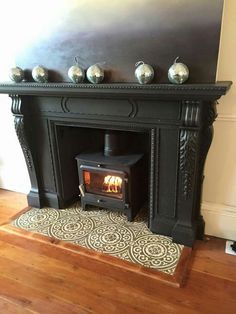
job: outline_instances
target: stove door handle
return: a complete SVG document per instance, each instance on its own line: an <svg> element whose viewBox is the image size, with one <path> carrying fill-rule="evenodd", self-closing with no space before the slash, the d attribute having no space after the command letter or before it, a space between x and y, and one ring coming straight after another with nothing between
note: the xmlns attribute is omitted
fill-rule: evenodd
<svg viewBox="0 0 236 314"><path fill-rule="evenodd" d="M84 190L84 185L82 184L80 184L79 187L80 192L82 197L86 196L85 195Z"/></svg>

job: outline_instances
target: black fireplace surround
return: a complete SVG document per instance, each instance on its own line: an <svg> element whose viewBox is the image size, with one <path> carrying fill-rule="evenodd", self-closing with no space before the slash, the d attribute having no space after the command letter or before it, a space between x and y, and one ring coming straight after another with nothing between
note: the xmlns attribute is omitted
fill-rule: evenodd
<svg viewBox="0 0 236 314"><path fill-rule="evenodd" d="M201 239L204 234L204 221L200 211L203 171L205 159L212 140L212 125L216 117L216 101L230 89L231 82L220 82L215 84L188 84L179 86L166 84L144 86L135 84L106 84L96 85L86 84L76 85L64 83L28 83L12 84L4 83L0 84L0 93L8 93L12 99L12 109L15 119L15 127L25 158L28 169L32 187L28 195L28 202L30 206L38 207L49 206L56 208L63 208L78 200L79 188L79 178L75 156L89 150L103 151L105 130L121 131L127 141L127 151L132 154L142 154L146 157L147 169L144 176L147 180L147 204L149 219L149 228L155 233L171 236L174 242L181 243L188 246L192 246L196 238Z"/></svg>

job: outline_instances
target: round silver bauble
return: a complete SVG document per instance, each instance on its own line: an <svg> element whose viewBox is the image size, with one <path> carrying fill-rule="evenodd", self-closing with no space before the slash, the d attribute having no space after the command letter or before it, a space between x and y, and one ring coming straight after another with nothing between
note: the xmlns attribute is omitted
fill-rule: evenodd
<svg viewBox="0 0 236 314"><path fill-rule="evenodd" d="M72 66L71 66L68 71L68 76L72 82L77 83L75 84L82 83L85 77L85 73L83 69L80 67L76 65Z"/></svg>
<svg viewBox="0 0 236 314"><path fill-rule="evenodd" d="M147 64L146 64L142 61L138 62L137 62L135 66L137 66L136 70L135 71L135 76L139 83L141 84L145 84L149 83L153 80L154 76L154 70L151 65Z"/></svg>
<svg viewBox="0 0 236 314"><path fill-rule="evenodd" d="M10 71L9 76L11 80L17 83L22 81L24 78L24 71L19 67L13 67L15 68L11 68Z"/></svg>
<svg viewBox="0 0 236 314"><path fill-rule="evenodd" d="M104 71L103 69L98 66L100 65L95 64L91 66L90 66L87 71L86 74L87 79L92 83L95 84L101 83L103 81L104 77Z"/></svg>
<svg viewBox="0 0 236 314"><path fill-rule="evenodd" d="M35 81L40 83L44 83L48 82L48 70L41 66L35 66L32 71L32 76L34 80Z"/></svg>
<svg viewBox="0 0 236 314"><path fill-rule="evenodd" d="M169 68L168 73L168 78L171 83L176 84L183 84L188 79L189 75L189 70L187 66L185 64L178 62L177 61L179 57L177 57L174 62L172 66Z"/></svg>

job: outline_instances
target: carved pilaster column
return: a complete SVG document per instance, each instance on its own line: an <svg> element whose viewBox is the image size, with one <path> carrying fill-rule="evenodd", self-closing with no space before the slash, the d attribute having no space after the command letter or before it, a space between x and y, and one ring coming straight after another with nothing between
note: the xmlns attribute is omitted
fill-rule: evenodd
<svg viewBox="0 0 236 314"><path fill-rule="evenodd" d="M179 166L181 177L182 196L184 200L188 200L190 196L193 189L195 176L195 171L198 152L199 131L200 119L200 101L184 101L182 108L182 116L183 126L180 131L179 160Z"/></svg>
<svg viewBox="0 0 236 314"><path fill-rule="evenodd" d="M35 166L31 151L29 142L25 125L25 118L22 111L22 101L20 96L18 95L10 95L12 102L11 110L15 118L14 120L16 133L23 152L28 170L31 182L31 189L29 194L28 195L28 201L29 205L40 207L40 201L38 185L38 181L36 173Z"/></svg>
<svg viewBox="0 0 236 314"><path fill-rule="evenodd" d="M195 238L203 238L205 223L200 211L202 190L203 176L204 165L209 148L212 141L213 133L213 129L212 125L216 117L216 107L214 102L206 101L184 101L182 104L182 125L180 129L179 144L179 154L178 195L178 210L177 221L172 234L174 241L184 243L188 245L192 245Z"/></svg>
<svg viewBox="0 0 236 314"><path fill-rule="evenodd" d="M184 243L191 246L193 243L196 236L197 225L196 221L195 191L198 184L198 177L199 157L200 153L199 148L200 137L201 131L200 124L202 112L202 102L198 101L183 101L182 106L182 125L180 129L179 142L179 163L178 186L178 202L177 221L172 234L174 241Z"/></svg>
<svg viewBox="0 0 236 314"><path fill-rule="evenodd" d="M29 171L32 171L33 167L32 162L32 158L26 138L24 132L24 119L25 118L16 116L14 121L15 125L16 135L17 133L18 139L19 141L25 158L27 166Z"/></svg>

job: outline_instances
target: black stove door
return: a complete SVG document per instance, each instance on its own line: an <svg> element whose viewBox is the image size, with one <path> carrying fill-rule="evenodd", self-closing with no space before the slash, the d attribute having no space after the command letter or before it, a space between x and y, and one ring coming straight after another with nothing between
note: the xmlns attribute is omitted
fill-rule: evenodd
<svg viewBox="0 0 236 314"><path fill-rule="evenodd" d="M115 206L119 209L124 209L128 207L128 175L124 171L120 171L99 166L80 165L79 170L80 187L81 195L87 203L96 204L100 206L104 206L106 208L111 208Z"/></svg>

